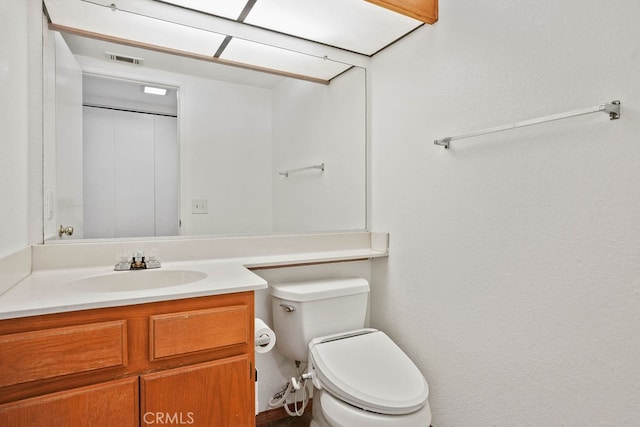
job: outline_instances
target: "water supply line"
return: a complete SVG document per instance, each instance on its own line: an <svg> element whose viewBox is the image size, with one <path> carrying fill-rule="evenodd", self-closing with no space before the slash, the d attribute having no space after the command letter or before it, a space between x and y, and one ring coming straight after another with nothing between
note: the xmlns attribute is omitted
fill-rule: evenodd
<svg viewBox="0 0 640 427"><path fill-rule="evenodd" d="M300 362L296 360L296 365L298 369L298 378L292 376L290 380L282 390L274 395L269 401L269 406L274 407L280 406L281 403L289 416L301 416L303 415L309 400L310 396L307 389L308 383L312 376L312 373L300 373ZM302 389L302 395L301 406L297 398L297 393ZM289 395L293 395L293 402L289 404L286 400ZM293 405L293 409L289 408L292 403Z"/></svg>

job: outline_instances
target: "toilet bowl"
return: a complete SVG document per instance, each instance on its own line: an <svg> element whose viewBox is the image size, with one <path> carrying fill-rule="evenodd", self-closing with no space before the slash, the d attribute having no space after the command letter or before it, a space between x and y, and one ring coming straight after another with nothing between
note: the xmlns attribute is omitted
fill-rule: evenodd
<svg viewBox="0 0 640 427"><path fill-rule="evenodd" d="M310 427L326 427L328 426L335 427L339 426L348 427L428 427L431 419L431 412L428 403L424 405L421 409L411 414L397 415L386 415L363 411L344 402L334 397L323 390L314 390L313 418Z"/></svg>
<svg viewBox="0 0 640 427"><path fill-rule="evenodd" d="M400 426L413 427L430 426L431 413L428 401L428 385L424 377L412 361L384 332L374 329L364 329L369 288L367 280L359 278L278 284L271 286L274 327L278 340L276 344L283 355L297 361L308 361L306 378L311 378L314 386L312 427L396 427Z"/></svg>

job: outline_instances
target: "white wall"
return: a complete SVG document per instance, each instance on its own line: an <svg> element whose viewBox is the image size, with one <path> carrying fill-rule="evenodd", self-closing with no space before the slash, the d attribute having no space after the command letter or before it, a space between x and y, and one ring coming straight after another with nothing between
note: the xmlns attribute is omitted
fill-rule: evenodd
<svg viewBox="0 0 640 427"><path fill-rule="evenodd" d="M2 96L0 103L0 207L0 256L17 251L38 240L42 236L41 228L37 226L40 217L41 195L40 189L41 175L39 171L41 163L42 117L40 112L42 99L41 17L39 3L34 1L14 1L3 1L0 5L0 26L3 30L3 36L0 42L0 92ZM34 175L29 175L29 168L34 168Z"/></svg>
<svg viewBox="0 0 640 427"><path fill-rule="evenodd" d="M373 262L372 325L387 331L414 359L430 382L434 426L636 426L640 417L640 339L640 43L640 3L635 0L605 2L593 0L481 1L448 0L440 2L440 22L423 28L373 58L371 71L372 229L390 232L390 258ZM622 119L612 122L602 113L452 143L451 151L432 145L435 138L595 105L616 99L622 100Z"/></svg>
<svg viewBox="0 0 640 427"><path fill-rule="evenodd" d="M365 69L354 68L334 79L327 86L289 79L275 87L273 93L273 215L274 231L303 232L325 230L365 229L366 191L365 178ZM290 174L288 178L278 174L283 171L321 164L325 163L325 172L315 169Z"/></svg>
<svg viewBox="0 0 640 427"><path fill-rule="evenodd" d="M4 97L0 105L0 116L2 132L0 134L0 204L3 208L0 223L0 252L7 253L27 245L27 181L28 125L27 121L28 97L27 20L27 5L20 2L13 1L0 4L0 25L7 34L0 42L0 91Z"/></svg>

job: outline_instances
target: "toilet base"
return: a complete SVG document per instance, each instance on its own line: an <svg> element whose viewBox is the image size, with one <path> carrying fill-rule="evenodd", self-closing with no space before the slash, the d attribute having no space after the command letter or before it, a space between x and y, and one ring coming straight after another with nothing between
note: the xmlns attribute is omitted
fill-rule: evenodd
<svg viewBox="0 0 640 427"><path fill-rule="evenodd" d="M322 391L314 387L313 393L314 399L314 404L312 407L312 420L309 427L331 427L327 420L323 416L321 406L320 399Z"/></svg>
<svg viewBox="0 0 640 427"><path fill-rule="evenodd" d="M374 413L359 409L340 400L329 394L323 389L314 388L314 402L312 410L312 418L311 427L429 427L431 420L431 413L428 400L421 409L411 414L397 415L386 415Z"/></svg>

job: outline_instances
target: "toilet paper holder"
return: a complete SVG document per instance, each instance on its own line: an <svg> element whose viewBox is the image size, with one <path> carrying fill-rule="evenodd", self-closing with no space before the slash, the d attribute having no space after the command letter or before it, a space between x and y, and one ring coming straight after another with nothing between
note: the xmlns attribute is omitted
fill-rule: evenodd
<svg viewBox="0 0 640 427"><path fill-rule="evenodd" d="M267 335L261 335L255 339L255 346L259 346L263 347L268 345L271 341L271 338Z"/></svg>
<svg viewBox="0 0 640 427"><path fill-rule="evenodd" d="M256 353L266 353L273 349L275 345L276 341L276 336L273 330L261 319L255 317L254 322L254 346Z"/></svg>

